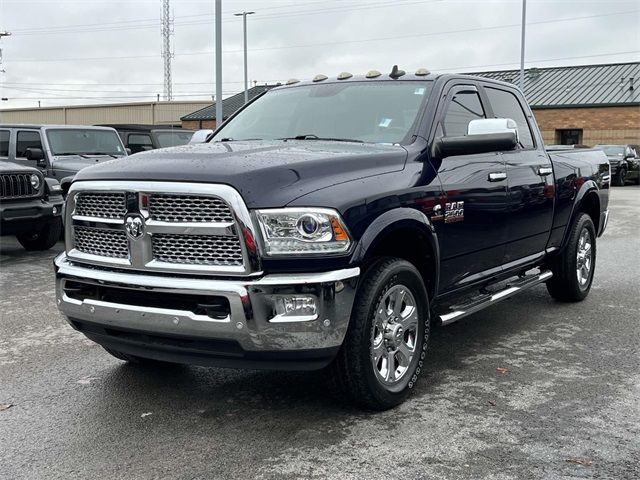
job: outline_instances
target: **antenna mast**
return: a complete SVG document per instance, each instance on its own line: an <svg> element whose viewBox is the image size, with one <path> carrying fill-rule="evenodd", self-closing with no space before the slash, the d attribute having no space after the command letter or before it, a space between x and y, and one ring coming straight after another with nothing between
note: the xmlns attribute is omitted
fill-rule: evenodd
<svg viewBox="0 0 640 480"><path fill-rule="evenodd" d="M172 84L171 61L174 55L171 50L170 36L174 34L173 24L174 26L174 19L170 11L170 0L162 0L162 27L161 31L163 40L162 47L162 57L164 60L164 101L173 101Z"/></svg>

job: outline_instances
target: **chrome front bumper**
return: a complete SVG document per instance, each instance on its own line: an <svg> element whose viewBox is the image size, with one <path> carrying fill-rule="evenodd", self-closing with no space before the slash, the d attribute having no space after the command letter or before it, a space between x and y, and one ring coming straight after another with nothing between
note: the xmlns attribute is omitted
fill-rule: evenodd
<svg viewBox="0 0 640 480"><path fill-rule="evenodd" d="M233 352L233 356L255 358L254 353L267 352L276 360L280 352L289 358L311 351L337 352L346 334L360 270L355 268L319 273L266 275L258 279L243 280L239 279L227 280L141 274L92 268L72 263L63 252L55 260L57 301L59 308L73 326L98 343L137 355L188 363L211 364L197 359L208 355L197 346L209 340L228 342L239 345L241 350ZM223 318L216 318L186 310L138 305L128 302L103 301L95 298L82 298L70 288L80 284L133 292L140 297L145 294L186 295L204 295L227 298L230 313ZM284 318L273 314L270 298L274 295L301 294L315 297L317 308L316 315ZM194 340L195 347L182 353L181 347L171 346L171 342L140 342L140 337L133 337L126 332L139 332L153 338ZM92 327L84 330L85 324Z"/></svg>

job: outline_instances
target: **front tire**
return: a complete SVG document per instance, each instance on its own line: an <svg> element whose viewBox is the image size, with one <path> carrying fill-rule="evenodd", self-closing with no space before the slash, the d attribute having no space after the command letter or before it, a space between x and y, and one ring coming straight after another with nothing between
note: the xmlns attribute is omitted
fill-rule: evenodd
<svg viewBox="0 0 640 480"><path fill-rule="evenodd" d="M553 276L547 283L547 288L552 297L559 301L576 302L584 300L589 293L592 283L595 269L596 257L596 237L594 224L590 216L585 213L580 213L572 225L567 245L561 255L557 258L552 266Z"/></svg>
<svg viewBox="0 0 640 480"><path fill-rule="evenodd" d="M624 186L626 182L627 172L626 168L622 167L615 176L614 178L615 182L615 185L620 186Z"/></svg>
<svg viewBox="0 0 640 480"><path fill-rule="evenodd" d="M346 336L340 351L329 368L329 380L334 388L362 407L374 410L386 410L398 405L406 399L421 373L428 343L430 324L427 292L420 273L410 262L396 258L384 258L376 261L366 270L361 279Z"/></svg>
<svg viewBox="0 0 640 480"><path fill-rule="evenodd" d="M38 251L47 250L54 246L60 238L62 230L62 222L60 218L56 218L50 221L43 227L37 231L24 234L20 234L16 236L19 243L28 251Z"/></svg>

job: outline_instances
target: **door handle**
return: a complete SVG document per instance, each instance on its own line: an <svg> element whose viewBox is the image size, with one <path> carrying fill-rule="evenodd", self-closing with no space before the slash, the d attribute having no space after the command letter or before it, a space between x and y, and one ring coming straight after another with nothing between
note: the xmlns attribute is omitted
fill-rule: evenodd
<svg viewBox="0 0 640 480"><path fill-rule="evenodd" d="M490 182L496 182L504 180L508 177L507 176L506 172L492 172L494 173L489 173L488 178Z"/></svg>
<svg viewBox="0 0 640 480"><path fill-rule="evenodd" d="M546 176L552 173L553 173L553 171L552 167L539 167L538 170L538 175L542 176Z"/></svg>

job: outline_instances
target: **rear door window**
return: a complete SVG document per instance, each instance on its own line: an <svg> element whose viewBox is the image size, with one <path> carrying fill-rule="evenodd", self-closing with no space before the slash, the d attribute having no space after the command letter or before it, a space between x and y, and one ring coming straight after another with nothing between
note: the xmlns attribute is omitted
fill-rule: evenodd
<svg viewBox="0 0 640 480"><path fill-rule="evenodd" d="M509 118L515 121L518 127L518 133L520 142L523 148L534 148L534 143L532 133L524 111L517 97L511 92L490 87L485 86L485 90L493 111L496 118Z"/></svg>
<svg viewBox="0 0 640 480"><path fill-rule="evenodd" d="M43 149L41 139L40 132L36 131L17 131L16 153L16 157L21 158L25 158L27 148L36 148Z"/></svg>

